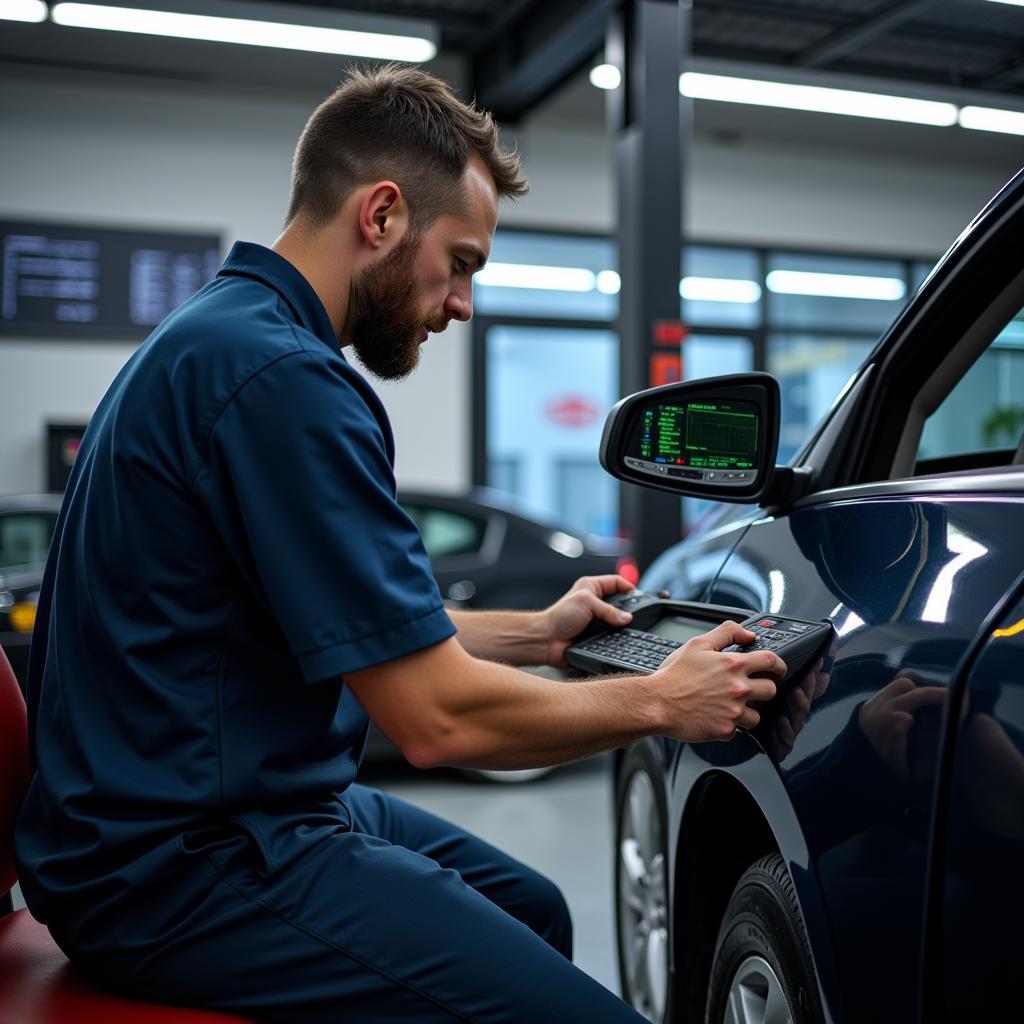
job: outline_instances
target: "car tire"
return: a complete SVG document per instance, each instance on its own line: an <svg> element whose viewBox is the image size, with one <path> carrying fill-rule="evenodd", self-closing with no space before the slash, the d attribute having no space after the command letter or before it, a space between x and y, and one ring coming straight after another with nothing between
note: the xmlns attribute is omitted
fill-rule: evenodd
<svg viewBox="0 0 1024 1024"><path fill-rule="evenodd" d="M755 862L742 874L727 905L716 943L707 1002L706 1024L783 1024L819 1024L823 1020L815 975L804 923L796 898L794 884L780 855L771 853Z"/></svg>
<svg viewBox="0 0 1024 1024"><path fill-rule="evenodd" d="M659 781L662 773L656 757L646 745L640 744L627 751L619 773L616 800L615 898L620 989L623 999L655 1024L666 1024L673 1019L673 988L669 962L667 816L664 788Z"/></svg>

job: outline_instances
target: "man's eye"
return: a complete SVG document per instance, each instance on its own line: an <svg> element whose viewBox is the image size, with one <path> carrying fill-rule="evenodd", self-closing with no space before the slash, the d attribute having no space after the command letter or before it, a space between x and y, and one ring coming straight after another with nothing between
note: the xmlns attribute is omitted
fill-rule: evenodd
<svg viewBox="0 0 1024 1024"><path fill-rule="evenodd" d="M455 259L455 271L461 274L468 271L469 265L466 261L457 257Z"/></svg>

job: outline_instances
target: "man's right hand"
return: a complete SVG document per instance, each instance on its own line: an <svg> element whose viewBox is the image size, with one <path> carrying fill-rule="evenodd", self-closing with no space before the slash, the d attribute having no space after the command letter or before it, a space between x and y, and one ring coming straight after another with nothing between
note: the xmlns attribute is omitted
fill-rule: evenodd
<svg viewBox="0 0 1024 1024"><path fill-rule="evenodd" d="M752 729L761 721L758 711L748 706L749 701L769 701L776 695L776 680L785 676L787 670L784 661L771 651L722 653L725 646L750 644L757 635L732 621L726 621L706 634L693 638L666 660L654 675L660 685L659 692L669 725L665 734L684 742L725 741L734 738L737 728Z"/></svg>

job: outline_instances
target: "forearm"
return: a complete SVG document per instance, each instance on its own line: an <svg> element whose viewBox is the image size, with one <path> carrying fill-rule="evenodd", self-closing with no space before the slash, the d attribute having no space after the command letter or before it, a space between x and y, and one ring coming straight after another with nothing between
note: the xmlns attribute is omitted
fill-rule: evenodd
<svg viewBox="0 0 1024 1024"><path fill-rule="evenodd" d="M738 727L754 728L760 717L746 702L772 700L776 692L774 681L757 677L766 672L781 678L786 665L773 652L723 653L721 647L749 642L755 635L728 621L702 637L693 638L650 676L601 677L578 682L561 682L523 672L507 665L475 658L452 637L424 650L346 674L345 682L378 727L416 767L445 764L507 769L559 763L634 742L648 735L664 735L688 742L731 739ZM510 644L520 655L531 646L512 630Z"/></svg>
<svg viewBox="0 0 1024 1024"><path fill-rule="evenodd" d="M628 744L659 731L665 717L653 677L608 677L565 683L534 676L510 667L468 658L460 679L451 686L440 702L428 733L431 741L413 757L423 765L443 764L498 769L511 769L561 763Z"/></svg>
<svg viewBox="0 0 1024 1024"><path fill-rule="evenodd" d="M452 611L448 614L457 628L457 638L461 646L475 658L512 665L539 665L548 663L548 645L549 631L543 620L544 612L502 611Z"/></svg>

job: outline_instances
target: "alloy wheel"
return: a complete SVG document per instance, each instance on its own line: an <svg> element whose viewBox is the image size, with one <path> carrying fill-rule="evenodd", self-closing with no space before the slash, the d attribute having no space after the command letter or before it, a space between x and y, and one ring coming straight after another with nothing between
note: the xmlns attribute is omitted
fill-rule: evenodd
<svg viewBox="0 0 1024 1024"><path fill-rule="evenodd" d="M663 1024L668 993L668 901L663 829L652 780L646 771L639 770L631 777L624 804L618 852L619 896L619 936L625 971L626 995L633 1007L657 1024Z"/></svg>
<svg viewBox="0 0 1024 1024"><path fill-rule="evenodd" d="M781 982L770 964L760 956L749 956L739 965L730 986L723 1024L792 1024L794 1018Z"/></svg>

